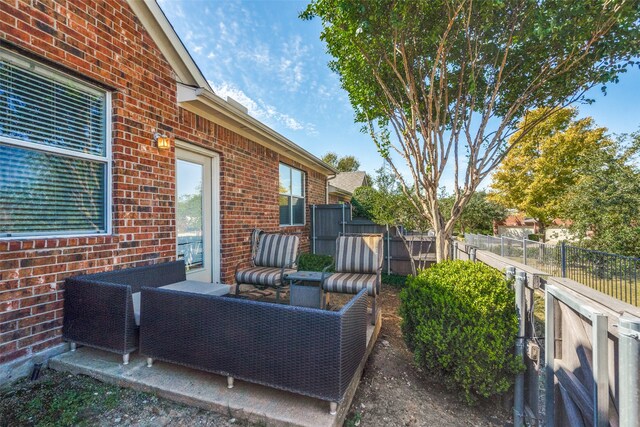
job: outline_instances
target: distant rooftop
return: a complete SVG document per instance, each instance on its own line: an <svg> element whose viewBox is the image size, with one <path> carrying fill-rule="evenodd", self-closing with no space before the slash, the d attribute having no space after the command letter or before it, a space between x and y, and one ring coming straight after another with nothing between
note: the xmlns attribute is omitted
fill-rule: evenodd
<svg viewBox="0 0 640 427"><path fill-rule="evenodd" d="M352 194L359 187L369 184L367 179L366 172L362 171L356 171L354 172L342 172L338 173L335 177L328 180L329 185L338 189L344 191L348 192Z"/></svg>

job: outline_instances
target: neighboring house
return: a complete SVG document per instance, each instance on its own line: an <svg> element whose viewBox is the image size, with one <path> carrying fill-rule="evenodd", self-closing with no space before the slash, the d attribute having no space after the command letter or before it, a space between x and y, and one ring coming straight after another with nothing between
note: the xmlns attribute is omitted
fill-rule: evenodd
<svg viewBox="0 0 640 427"><path fill-rule="evenodd" d="M301 251L309 250L308 205L326 203L327 178L337 171L251 116L239 105L216 96L155 1L132 0L78 1L57 1L44 2L4 1L0 14L0 384L12 369L37 352L60 352L65 277L184 258L189 264L189 278L232 284L235 266L250 259L249 237L253 228L301 234Z"/></svg>
<svg viewBox="0 0 640 427"><path fill-rule="evenodd" d="M334 177L329 179L328 182L329 203L333 204L350 202L354 192L358 187L370 185L365 171L356 171L354 172L340 172Z"/></svg>
<svg viewBox="0 0 640 427"><path fill-rule="evenodd" d="M522 213L515 210L509 210L509 214L502 222L494 222L494 235L520 239L525 238L532 234L539 234L543 228L541 223L533 218L527 217ZM571 237L567 229L567 222L560 219L554 219L550 225L544 228L545 238L545 242L553 243L564 240L568 240Z"/></svg>

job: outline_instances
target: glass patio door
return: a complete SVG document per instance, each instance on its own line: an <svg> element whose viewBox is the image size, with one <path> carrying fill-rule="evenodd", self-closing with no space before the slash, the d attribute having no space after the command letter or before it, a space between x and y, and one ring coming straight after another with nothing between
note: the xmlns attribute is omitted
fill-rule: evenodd
<svg viewBox="0 0 640 427"><path fill-rule="evenodd" d="M209 282L213 282L212 254L212 158L193 152L177 149L176 156L176 224L177 246L177 259L186 261L187 279Z"/></svg>

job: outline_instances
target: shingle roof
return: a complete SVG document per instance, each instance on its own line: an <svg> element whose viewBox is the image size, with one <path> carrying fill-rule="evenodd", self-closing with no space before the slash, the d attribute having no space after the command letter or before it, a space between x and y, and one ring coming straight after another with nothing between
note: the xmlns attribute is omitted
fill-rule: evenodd
<svg viewBox="0 0 640 427"><path fill-rule="evenodd" d="M328 180L329 185L348 192L352 194L355 190L357 188L367 184L366 172L362 171L356 171L354 172L342 172L338 173L335 177Z"/></svg>

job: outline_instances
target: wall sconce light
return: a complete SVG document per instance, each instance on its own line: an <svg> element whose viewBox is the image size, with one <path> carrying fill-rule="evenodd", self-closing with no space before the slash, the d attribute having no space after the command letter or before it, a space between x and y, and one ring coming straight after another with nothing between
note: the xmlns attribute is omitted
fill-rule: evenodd
<svg viewBox="0 0 640 427"><path fill-rule="evenodd" d="M158 149L163 150L169 149L170 147L170 139L171 138L166 135L158 133L154 133L154 140Z"/></svg>

